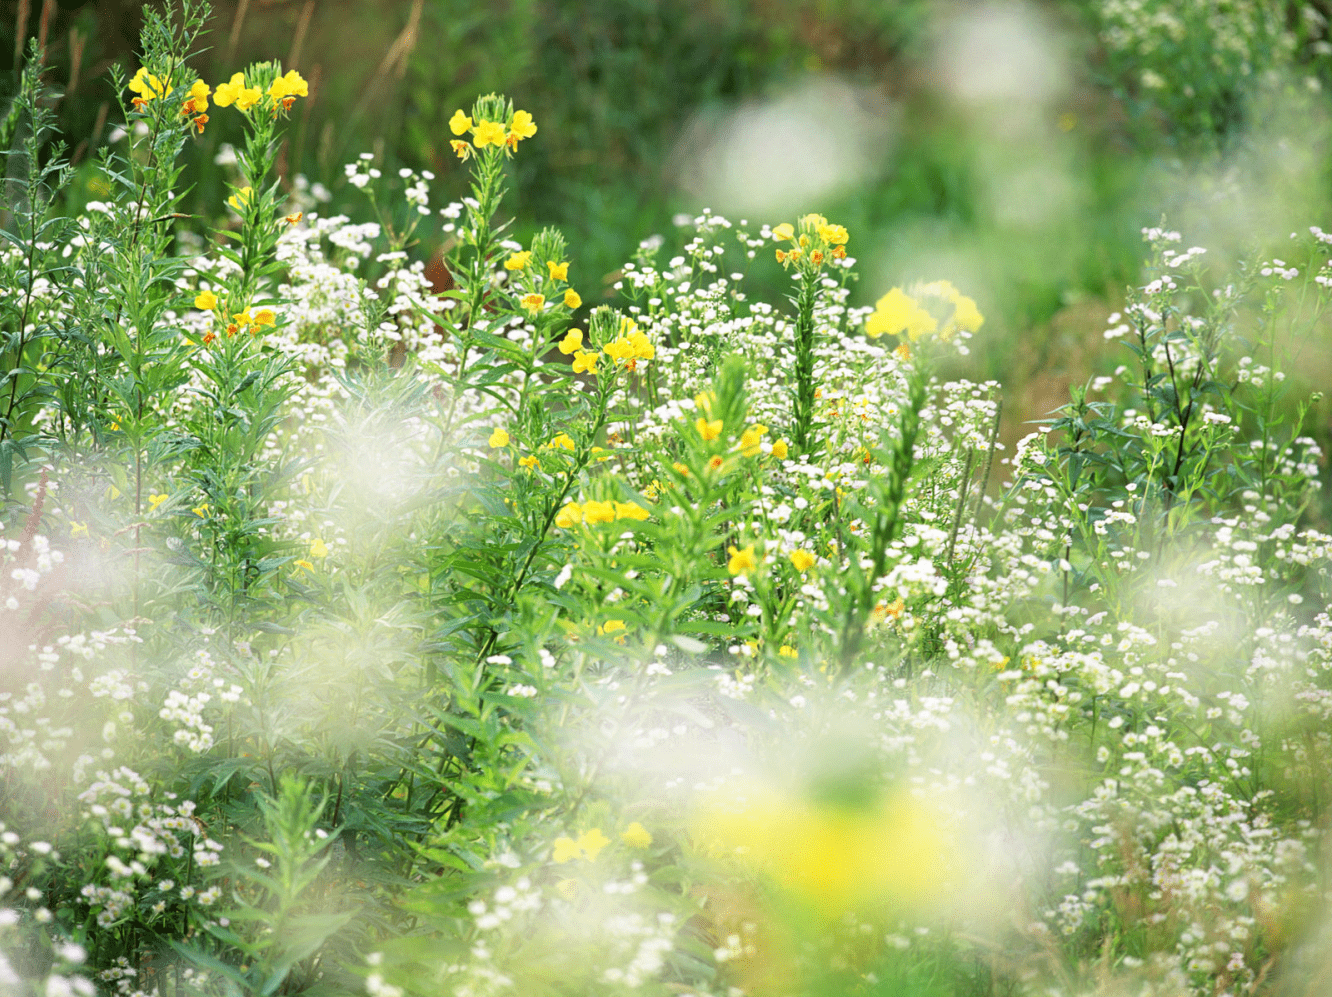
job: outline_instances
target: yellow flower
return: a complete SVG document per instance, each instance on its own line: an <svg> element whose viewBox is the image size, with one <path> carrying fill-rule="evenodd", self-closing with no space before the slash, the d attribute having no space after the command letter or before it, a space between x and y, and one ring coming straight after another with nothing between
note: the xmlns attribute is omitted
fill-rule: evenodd
<svg viewBox="0 0 1332 997"><path fill-rule="evenodd" d="M253 199L253 189L248 185L243 187L228 199L227 204L239 213L242 213L244 207L249 205Z"/></svg>
<svg viewBox="0 0 1332 997"><path fill-rule="evenodd" d="M210 512L210 505L206 502L199 506L193 507L191 511L200 518L207 518Z"/></svg>
<svg viewBox="0 0 1332 997"><path fill-rule="evenodd" d="M634 354L634 349L627 339L622 338L618 338L602 347L605 354L615 360L626 360L631 358Z"/></svg>
<svg viewBox="0 0 1332 997"><path fill-rule="evenodd" d="M82 523L70 521L70 534L71 538L82 536L88 536L88 527L86 523Z"/></svg>
<svg viewBox="0 0 1332 997"><path fill-rule="evenodd" d="M595 861L599 853L610 842L599 829L593 829L580 836L578 844L586 858L590 861Z"/></svg>
<svg viewBox="0 0 1332 997"><path fill-rule="evenodd" d="M232 316L233 323L240 326L249 326L253 321L250 311L247 309Z"/></svg>
<svg viewBox="0 0 1332 997"><path fill-rule="evenodd" d="M460 160L465 161L469 158L473 151L472 146L467 142L463 140L451 140L450 146Z"/></svg>
<svg viewBox="0 0 1332 997"><path fill-rule="evenodd" d="M547 266L552 280L566 281L569 264L568 262L558 263L552 261L548 261Z"/></svg>
<svg viewBox="0 0 1332 997"><path fill-rule="evenodd" d="M584 515L582 507L578 503L570 502L565 505L557 515L554 521L556 526L563 529L568 529L574 525L583 522Z"/></svg>
<svg viewBox="0 0 1332 997"><path fill-rule="evenodd" d="M536 457L531 455L520 458L518 462L521 467L532 469L538 465L538 461Z"/></svg>
<svg viewBox="0 0 1332 997"><path fill-rule="evenodd" d="M313 572L314 566L311 562L305 559L298 559L293 562L296 566L300 567L309 572Z"/></svg>
<svg viewBox="0 0 1332 997"><path fill-rule="evenodd" d="M592 500L585 503L583 507L585 519L588 524L613 522L617 516L614 503Z"/></svg>
<svg viewBox="0 0 1332 997"><path fill-rule="evenodd" d="M254 314L253 319L253 326L275 325L276 314L273 310L267 307L258 309Z"/></svg>
<svg viewBox="0 0 1332 997"><path fill-rule="evenodd" d="M739 445L744 457L756 457L760 452L760 439L767 431L767 427L759 423L746 429L742 435Z"/></svg>
<svg viewBox="0 0 1332 997"><path fill-rule="evenodd" d="M817 558L813 553L800 549L791 552L790 559L796 570L802 573L806 571L817 563Z"/></svg>
<svg viewBox="0 0 1332 997"><path fill-rule="evenodd" d="M194 300L194 308L204 311L211 311L217 307L218 299L212 291L204 290L197 295Z"/></svg>
<svg viewBox="0 0 1332 997"><path fill-rule="evenodd" d="M608 620L603 624L598 626L596 631L598 635L604 636L615 632L625 630L626 626L623 620Z"/></svg>
<svg viewBox="0 0 1332 997"><path fill-rule="evenodd" d="M913 342L922 336L934 332L938 325L933 316L919 306L915 299L907 295L899 288L894 288L877 301L875 311L866 322L866 333L874 339L884 334L897 335L905 332Z"/></svg>
<svg viewBox="0 0 1332 997"><path fill-rule="evenodd" d="M221 84L215 89L214 102L220 107L226 107L232 105L245 90L244 78L242 73L234 73L228 83Z"/></svg>
<svg viewBox="0 0 1332 997"><path fill-rule="evenodd" d="M772 455L779 460L785 460L788 455L788 444L783 440L778 440L772 444Z"/></svg>
<svg viewBox="0 0 1332 997"><path fill-rule="evenodd" d="M755 570L758 566L754 551L753 545L749 545L741 551L733 546L728 547L729 558L727 567L730 574L737 575Z"/></svg>
<svg viewBox="0 0 1332 997"><path fill-rule="evenodd" d="M582 852L581 846L571 838L566 836L561 836L555 840L551 860L557 864L563 864L580 856Z"/></svg>
<svg viewBox="0 0 1332 997"><path fill-rule="evenodd" d="M778 651L778 656L785 658L798 658L798 651L792 646L783 644Z"/></svg>
<svg viewBox="0 0 1332 997"><path fill-rule="evenodd" d="M571 452L575 449L575 444L572 438L564 433L558 433L546 446L550 448L561 448Z"/></svg>
<svg viewBox="0 0 1332 997"><path fill-rule="evenodd" d="M568 355L581 352L583 344L583 334L582 329L572 328L565 336L557 346L562 354Z"/></svg>
<svg viewBox="0 0 1332 997"><path fill-rule="evenodd" d="M514 271L525 269L529 264L532 253L529 251L516 252L509 256L504 265L507 270Z"/></svg>
<svg viewBox="0 0 1332 997"><path fill-rule="evenodd" d="M211 92L210 86L200 79L194 82L189 91L189 96L182 105L182 114L201 114L208 109L208 98Z"/></svg>
<svg viewBox="0 0 1332 997"><path fill-rule="evenodd" d="M615 515L617 519L630 519L639 521L643 521L648 519L650 515L649 511L635 503L628 503L614 502Z"/></svg>
<svg viewBox="0 0 1332 997"><path fill-rule="evenodd" d="M534 293L530 293L520 298L520 303L523 308L530 313L535 314L541 310L546 298L542 295Z"/></svg>
<svg viewBox="0 0 1332 997"><path fill-rule="evenodd" d="M677 473L683 476L688 476L690 473L689 468L684 464L680 462L673 462L672 467Z"/></svg>
<svg viewBox="0 0 1332 997"><path fill-rule="evenodd" d="M165 83L153 74L149 73L146 67L140 67L128 85L129 89L139 95L132 103L141 108L149 101L170 95L173 89L169 83Z"/></svg>
<svg viewBox="0 0 1332 997"><path fill-rule="evenodd" d="M789 223L781 223L773 228L772 233L773 238L780 241L793 240L795 235L793 226Z"/></svg>
<svg viewBox="0 0 1332 997"><path fill-rule="evenodd" d="M704 418L699 418L695 424L697 430L704 441L709 441L717 439L721 434L723 427L723 421L719 419L715 420L708 420Z"/></svg>
<svg viewBox="0 0 1332 997"><path fill-rule="evenodd" d="M165 493L150 493L148 497L149 505L149 512L155 512L160 505L169 499L169 495Z"/></svg>
<svg viewBox="0 0 1332 997"><path fill-rule="evenodd" d="M531 114L523 110L519 110L514 113L510 128L511 133L518 141L529 138L537 132L537 127L534 123Z"/></svg>
<svg viewBox="0 0 1332 997"><path fill-rule="evenodd" d="M461 109L458 109L449 121L449 126L453 135L460 136L467 132L472 126L473 122L470 116L465 114Z"/></svg>
<svg viewBox="0 0 1332 997"><path fill-rule="evenodd" d="M628 334L628 342L635 358L649 360L655 358L655 350L645 333L636 329Z"/></svg>
<svg viewBox="0 0 1332 997"><path fill-rule="evenodd" d="M638 849L647 849L652 843L653 839L651 834L638 822L632 822L621 834L621 840L630 847Z"/></svg>
<svg viewBox="0 0 1332 997"><path fill-rule="evenodd" d="M304 97L308 96L308 84L295 69L289 71L283 76L275 79L268 91L268 95L276 103L280 102L289 107L292 100L298 96Z"/></svg>
<svg viewBox="0 0 1332 997"><path fill-rule="evenodd" d="M310 545L310 555L317 558L323 558L327 557L329 553L329 549L325 542L320 538L315 538Z"/></svg>
<svg viewBox="0 0 1332 997"><path fill-rule="evenodd" d="M491 145L499 146L504 144L505 138L505 130L503 124L481 120L476 126L474 133L474 145L479 149Z"/></svg>
<svg viewBox="0 0 1332 997"><path fill-rule="evenodd" d="M830 246L845 245L849 239L849 234L846 228L840 225L832 225L825 224L817 226L817 233L822 240Z"/></svg>
<svg viewBox="0 0 1332 997"><path fill-rule="evenodd" d="M580 352L575 355L572 366L572 369L575 374L580 373L587 373L595 375L597 373L596 364L599 354L595 353Z"/></svg>
<svg viewBox="0 0 1332 997"><path fill-rule="evenodd" d="M714 455L709 459L708 466L710 470L717 470L723 467L724 459L721 455Z"/></svg>
<svg viewBox="0 0 1332 997"><path fill-rule="evenodd" d="M497 426L490 436L488 441L490 448L499 448L506 447L509 443L510 439L509 435L505 429Z"/></svg>
<svg viewBox="0 0 1332 997"><path fill-rule="evenodd" d="M582 300L579 294L572 289L566 289L563 300L566 307L572 310L581 306Z"/></svg>

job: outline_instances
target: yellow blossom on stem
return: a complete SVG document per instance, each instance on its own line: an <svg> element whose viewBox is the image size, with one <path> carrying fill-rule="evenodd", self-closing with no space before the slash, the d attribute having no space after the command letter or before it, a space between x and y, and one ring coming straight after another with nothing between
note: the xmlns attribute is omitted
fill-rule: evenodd
<svg viewBox="0 0 1332 997"><path fill-rule="evenodd" d="M523 140L531 137L536 134L537 128L529 111L519 110L514 113L510 128L510 135L516 140Z"/></svg>
<svg viewBox="0 0 1332 997"><path fill-rule="evenodd" d="M866 333L874 339L885 334L896 335L904 333L914 342L924 335L934 332L938 324L930 313L921 308L917 301L898 288L894 288L876 302L875 311L866 322Z"/></svg>
<svg viewBox="0 0 1332 997"><path fill-rule="evenodd" d="M569 355L580 352L583 345L583 333L581 329L573 328L568 332L558 345L559 351L565 355Z"/></svg>
<svg viewBox="0 0 1332 997"><path fill-rule="evenodd" d="M564 864L580 856L582 852L580 845L570 837L562 836L555 840L551 860L557 864Z"/></svg>
<svg viewBox="0 0 1332 997"><path fill-rule="evenodd" d="M208 290L203 290L194 298L194 304L195 308L203 311L211 311L217 307L218 303L218 299L212 291Z"/></svg>
<svg viewBox="0 0 1332 997"><path fill-rule="evenodd" d="M758 455L761 449L760 442L761 438L767 431L767 427L759 423L746 429L742 435L739 445L744 457L753 457Z"/></svg>
<svg viewBox="0 0 1332 997"><path fill-rule="evenodd" d="M719 419L713 420L708 420L704 418L699 418L695 424L696 429L704 441L711 441L720 437L723 427L723 421Z"/></svg>
<svg viewBox="0 0 1332 997"><path fill-rule="evenodd" d="M784 644L778 649L778 654L780 657L793 659L798 657L798 651L794 647Z"/></svg>
<svg viewBox="0 0 1332 997"><path fill-rule="evenodd" d="M289 108L293 99L298 96L303 97L308 97L308 84L295 69L288 71L285 75L274 80L268 91L269 97L276 103L280 103Z"/></svg>
<svg viewBox="0 0 1332 997"><path fill-rule="evenodd" d="M619 631L625 630L626 626L623 620L607 620L605 623L598 626L596 631L599 636L607 635Z"/></svg>
<svg viewBox="0 0 1332 997"><path fill-rule="evenodd" d="M585 857L590 861L595 861L600 851L610 842L599 829L594 828L580 836L578 843Z"/></svg>
<svg viewBox="0 0 1332 997"><path fill-rule="evenodd" d="M849 239L849 232L844 226L838 225L821 224L816 227L817 234L824 242L830 246L845 245Z"/></svg>
<svg viewBox="0 0 1332 997"><path fill-rule="evenodd" d="M784 439L773 442L772 449L772 455L779 460L784 460L787 458L789 449L788 445Z"/></svg>
<svg viewBox="0 0 1332 997"><path fill-rule="evenodd" d="M497 427L489 437L488 441L490 448L499 448L506 447L509 443L510 439L509 435L505 429L501 427Z"/></svg>
<svg viewBox="0 0 1332 997"><path fill-rule="evenodd" d="M571 437L564 433L559 433L545 445L549 448L559 448L571 451L575 450L575 443Z"/></svg>
<svg viewBox="0 0 1332 997"><path fill-rule="evenodd" d="M632 822L621 834L621 840L631 848L640 849L646 849L653 843L652 835L638 822Z"/></svg>
<svg viewBox="0 0 1332 997"><path fill-rule="evenodd" d="M591 500L584 504L583 508L585 519L588 524L613 522L616 517L614 503Z"/></svg>
<svg viewBox="0 0 1332 997"><path fill-rule="evenodd" d="M574 357L572 368L573 373L586 373L595 375L597 373L596 364L599 354L597 353L589 353L580 351Z"/></svg>
<svg viewBox="0 0 1332 997"><path fill-rule="evenodd" d="M276 314L272 309L265 307L255 311L253 317L253 325L257 327L266 325L270 326L275 325L276 319Z"/></svg>
<svg viewBox="0 0 1332 997"><path fill-rule="evenodd" d="M449 121L449 126L453 135L458 136L465 134L468 130L472 128L473 123L471 117L467 115L460 109L457 109Z"/></svg>
<svg viewBox="0 0 1332 997"><path fill-rule="evenodd" d="M315 538L311 541L310 548L310 556L318 558L324 558L328 556L330 551L326 543L320 538Z"/></svg>
<svg viewBox="0 0 1332 997"><path fill-rule="evenodd" d="M533 314L539 313L545 302L545 296L535 293L530 293L525 295L520 299L520 303L523 309Z"/></svg>
<svg viewBox="0 0 1332 997"><path fill-rule="evenodd" d="M529 265L531 256L531 251L522 251L514 253L507 258L504 264L506 270L512 271L516 271L524 269Z"/></svg>
<svg viewBox="0 0 1332 997"><path fill-rule="evenodd" d="M245 90L244 78L242 73L235 73L227 83L219 84L214 95L214 102L220 107L227 107L234 103Z"/></svg>
<svg viewBox="0 0 1332 997"><path fill-rule="evenodd" d="M481 120L476 126L473 134L475 147L481 149L489 145L501 146L505 143L505 130L503 125L499 123Z"/></svg>
<svg viewBox="0 0 1332 997"><path fill-rule="evenodd" d="M638 521L643 521L648 519L650 514L647 510L635 503L628 503L614 502L615 515L617 519L630 519Z"/></svg>
<svg viewBox="0 0 1332 997"><path fill-rule="evenodd" d="M137 94L132 103L141 110L151 100L170 95L174 89L169 83L165 83L153 74L149 73L146 67L140 67L128 85L128 89Z"/></svg>
<svg viewBox="0 0 1332 997"><path fill-rule="evenodd" d="M817 563L817 557L811 552L802 549L798 549L791 552L790 559L797 571L803 573L813 566Z"/></svg>
<svg viewBox="0 0 1332 997"><path fill-rule="evenodd" d="M581 306L582 300L579 294L572 289L567 289L564 294L563 301L565 306L572 310L576 309Z"/></svg>
<svg viewBox="0 0 1332 997"><path fill-rule="evenodd" d="M772 235L774 239L781 241L793 240L795 235L793 226L789 223L781 223L772 229Z"/></svg>
<svg viewBox="0 0 1332 997"><path fill-rule="evenodd" d="M568 502L559 512L554 521L555 525L563 529L567 529L575 525L583 522L584 514L582 506L574 502Z"/></svg>
<svg viewBox="0 0 1332 997"><path fill-rule="evenodd" d="M467 142L463 140L452 140L449 145L461 161L466 161L473 151L472 146Z"/></svg>
<svg viewBox="0 0 1332 997"><path fill-rule="evenodd" d="M551 261L547 261L547 266L552 280L566 281L569 264L568 262L558 263Z"/></svg>
<svg viewBox="0 0 1332 997"><path fill-rule="evenodd" d="M188 97L181 105L181 114L202 114L208 109L208 98L211 92L209 85L202 80L196 80L191 86Z"/></svg>
<svg viewBox="0 0 1332 997"><path fill-rule="evenodd" d="M530 469L537 467L539 462L535 456L530 455L520 458L518 462L521 467Z"/></svg>
<svg viewBox="0 0 1332 997"><path fill-rule="evenodd" d="M730 574L737 575L755 570L758 567L753 545L749 545L743 549L738 549L734 546L729 546L726 552L730 555L727 566Z"/></svg>
<svg viewBox="0 0 1332 997"><path fill-rule="evenodd" d="M159 506L169 499L169 494L163 493L150 493L148 497L149 505L149 512L155 512Z"/></svg>
<svg viewBox="0 0 1332 997"><path fill-rule="evenodd" d="M227 200L227 204L239 213L242 213L245 207L251 203L253 199L253 188L247 185L241 188Z"/></svg>

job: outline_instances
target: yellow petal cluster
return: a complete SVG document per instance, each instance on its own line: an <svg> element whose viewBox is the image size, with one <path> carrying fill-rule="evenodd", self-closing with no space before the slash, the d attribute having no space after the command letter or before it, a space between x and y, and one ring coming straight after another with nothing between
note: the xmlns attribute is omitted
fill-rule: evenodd
<svg viewBox="0 0 1332 997"><path fill-rule="evenodd" d="M874 339L886 334L893 335L906 334L913 342L937 329L937 321L929 312L922 308L914 298L906 294L900 287L896 287L878 300L874 312L867 321L865 328L867 334Z"/></svg>
<svg viewBox="0 0 1332 997"><path fill-rule="evenodd" d="M729 556L727 567L731 575L745 574L756 569L758 565L753 545L749 545L742 549L738 549L734 546L730 546L727 551Z"/></svg>

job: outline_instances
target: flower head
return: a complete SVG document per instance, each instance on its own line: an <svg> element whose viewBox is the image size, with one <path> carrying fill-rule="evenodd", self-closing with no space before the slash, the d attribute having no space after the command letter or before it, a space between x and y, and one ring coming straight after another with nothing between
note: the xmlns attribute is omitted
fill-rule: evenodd
<svg viewBox="0 0 1332 997"><path fill-rule="evenodd" d="M582 506L577 503L571 502L565 505L557 515L554 521L556 526L563 529L567 529L582 522L584 517Z"/></svg>
<svg viewBox="0 0 1332 997"><path fill-rule="evenodd" d="M501 146L505 141L505 130L503 125L499 123L481 120L475 127L473 135L476 148L480 149L490 145Z"/></svg>
<svg viewBox="0 0 1332 997"><path fill-rule="evenodd" d="M506 270L515 271L526 269L529 265L532 253L529 251L520 251L512 254L507 258L504 264Z"/></svg>
<svg viewBox="0 0 1332 997"><path fill-rule="evenodd" d="M552 280L567 281L567 275L569 266L568 262L557 263L553 261L547 261L547 267Z"/></svg>
<svg viewBox="0 0 1332 997"><path fill-rule="evenodd" d="M791 564L802 574L817 563L817 557L811 552L801 549L797 549L792 552L790 556Z"/></svg>
<svg viewBox="0 0 1332 997"><path fill-rule="evenodd" d="M194 307L202 311L211 311L217 307L218 303L218 299L212 291L208 290L203 290L194 299Z"/></svg>
<svg viewBox="0 0 1332 997"><path fill-rule="evenodd" d="M543 295L535 293L530 293L525 295L520 299L520 303L523 309L533 314L540 312L546 300Z"/></svg>
<svg viewBox="0 0 1332 997"><path fill-rule="evenodd" d="M630 824L621 834L621 840L631 848L640 849L647 849L652 843L653 839L651 834L640 823L635 821Z"/></svg>
<svg viewBox="0 0 1332 997"><path fill-rule="evenodd" d="M737 575L755 570L758 567L753 545L749 545L743 549L738 549L734 546L728 547L729 560L727 566L730 574Z"/></svg>
<svg viewBox="0 0 1332 997"><path fill-rule="evenodd" d="M567 289L564 294L563 300L566 307L573 311L582 305L582 300L579 294L572 289Z"/></svg>
<svg viewBox="0 0 1332 997"><path fill-rule="evenodd" d="M583 344L583 333L581 329L572 328L568 332L558 345L559 351L565 355L570 355L576 353L581 352Z"/></svg>
<svg viewBox="0 0 1332 997"><path fill-rule="evenodd" d="M719 419L713 420L708 420L704 418L699 418L694 425L696 429L704 441L711 441L720 437L723 427L723 421Z"/></svg>
<svg viewBox="0 0 1332 997"><path fill-rule="evenodd" d="M934 332L937 328L937 320L899 287L893 289L877 301L875 311L866 322L866 333L874 339L885 334L896 335L904 333L914 342L924 335Z"/></svg>
<svg viewBox="0 0 1332 997"><path fill-rule="evenodd" d="M227 204L239 213L243 212L245 206L247 206L253 201L253 189L248 185L241 188L227 200Z"/></svg>
<svg viewBox="0 0 1332 997"><path fill-rule="evenodd" d="M453 135L460 136L466 133L473 125L472 118L464 113L461 109L457 109L449 121L449 126Z"/></svg>
<svg viewBox="0 0 1332 997"><path fill-rule="evenodd" d="M793 226L789 223L781 223L773 228L772 233L773 238L779 241L793 240L795 235Z"/></svg>
<svg viewBox="0 0 1332 997"><path fill-rule="evenodd" d="M496 427L488 439L489 446L492 448L501 448L506 447L509 443L510 437L507 431L501 427Z"/></svg>
<svg viewBox="0 0 1332 997"><path fill-rule="evenodd" d="M530 112L519 110L514 112L510 128L510 134L513 138L514 142L532 137L537 131L537 127L534 123Z"/></svg>
<svg viewBox="0 0 1332 997"><path fill-rule="evenodd" d="M146 67L140 67L128 85L128 89L137 94L132 103L141 110L151 100L170 95L173 90L171 85L161 80L153 74L149 73Z"/></svg>

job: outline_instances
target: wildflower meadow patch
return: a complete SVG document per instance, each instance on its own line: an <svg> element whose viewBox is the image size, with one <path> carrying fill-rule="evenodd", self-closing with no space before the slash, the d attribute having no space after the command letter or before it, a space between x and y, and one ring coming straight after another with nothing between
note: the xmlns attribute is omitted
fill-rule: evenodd
<svg viewBox="0 0 1332 997"><path fill-rule="evenodd" d="M706 210L643 242L604 296L555 228L516 242L504 209L508 171L544 134L522 102L491 93L451 116L447 140L471 187L462 202L432 205L430 171L386 171L370 152L345 167L374 222L322 214L322 201L279 169L285 127L311 91L299 72L262 62L210 83L191 70L207 9L191 1L145 18L142 68L115 77L125 133L98 153L99 198L77 214L61 210L71 171L56 140L35 46L8 119L0 327L0 995L212 995L795 994L1221 997L1321 994L1329 976L1327 822L1332 757L1332 541L1316 517L1325 464L1312 429L1324 400L1290 390L1286 377L1325 328L1332 291L1332 235L1308 226L1276 257L1219 265L1164 224L1144 231L1145 280L1104 324L1121 366L1089 382L1009 451L1000 443L1001 385L961 378L985 315L966 287L944 278L872 289L873 306L854 306L856 232L821 214L736 222ZM179 238L182 162L219 116L238 115L247 135L202 249ZM443 225L448 290L428 280L413 237L427 216ZM775 260L790 283L787 297L765 301L745 290L753 268Z"/></svg>

